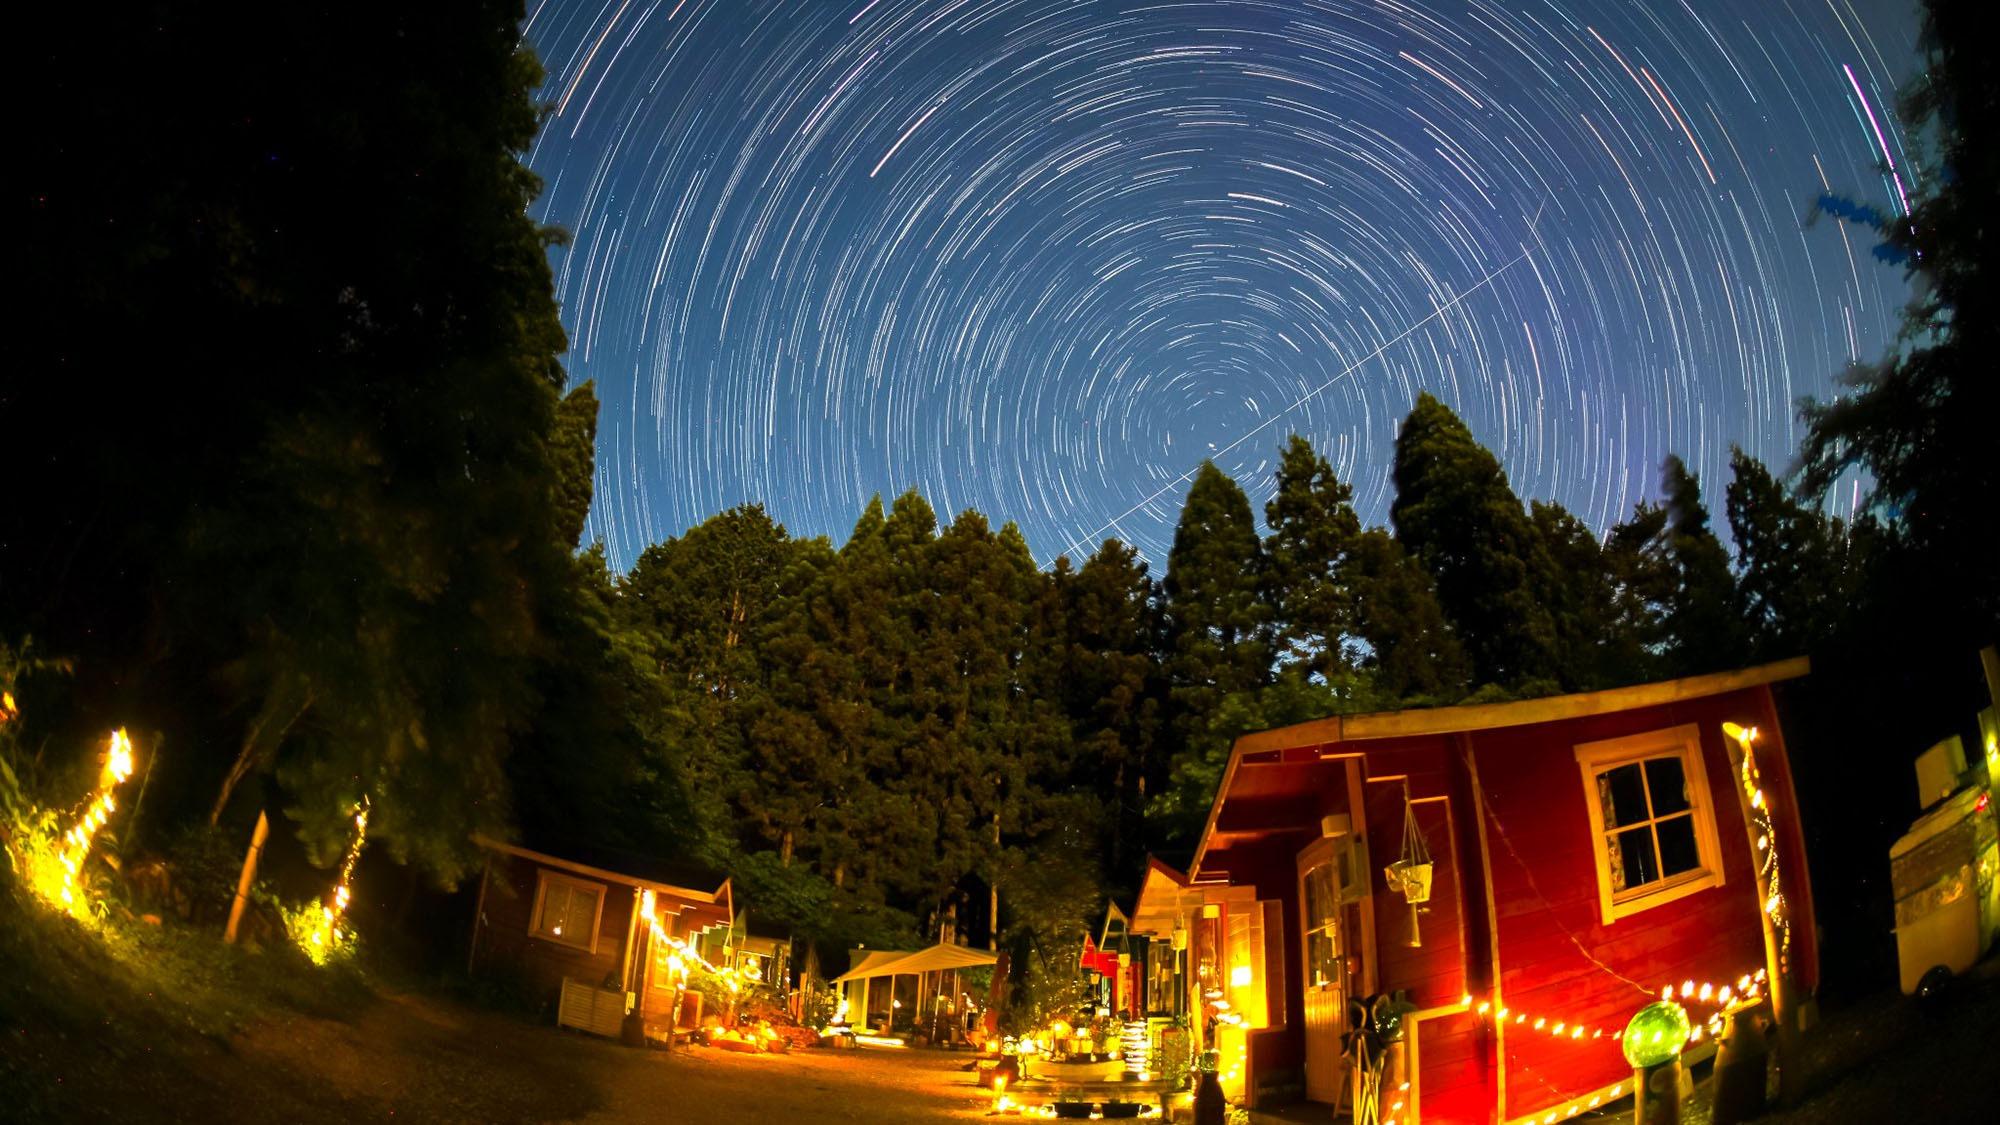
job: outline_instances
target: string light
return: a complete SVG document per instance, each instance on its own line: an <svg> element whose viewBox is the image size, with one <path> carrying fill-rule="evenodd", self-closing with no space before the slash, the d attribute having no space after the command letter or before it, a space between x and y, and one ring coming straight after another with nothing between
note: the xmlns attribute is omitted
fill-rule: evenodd
<svg viewBox="0 0 2000 1125"><path fill-rule="evenodd" d="M1758 729L1725 721L1722 729L1739 746L1738 781L1747 803L1757 855L1753 856L1762 908L1777 934L1777 969L1781 976L1790 972L1789 954L1791 938L1787 905L1782 886L1775 832L1755 759L1754 744L1759 735Z"/></svg>
<svg viewBox="0 0 2000 1125"><path fill-rule="evenodd" d="M302 924L294 924L294 939L306 956L317 966L352 952L352 931L342 926L351 898L351 884L354 870L365 843L370 802L365 794L353 815L355 834L343 859L335 886L327 898L320 903L316 912L309 913Z"/></svg>
<svg viewBox="0 0 2000 1125"><path fill-rule="evenodd" d="M1491 1018L1498 1025L1503 1024L1510 1028L1519 1028L1544 1034L1554 1039L1572 1042L1595 1041L1604 1038L1606 1029L1598 1025L1555 1019L1502 1005L1497 1006L1489 1000L1476 1000L1469 992L1462 996L1461 1002L1476 1018Z"/></svg>
<svg viewBox="0 0 2000 1125"><path fill-rule="evenodd" d="M133 748L126 731L122 727L111 734L105 760L94 791L70 829L54 840L38 832L26 833L18 845L30 888L47 903L79 921L90 922L95 918L81 886L82 871L97 834L116 809L115 789L129 778L134 768ZM10 717L17 713L9 696L3 708ZM53 816L44 821L52 834Z"/></svg>
<svg viewBox="0 0 2000 1125"><path fill-rule="evenodd" d="M691 964L706 973L723 979L733 992L740 989L740 972L736 968L719 966L710 962L691 944L668 933L658 913L656 893L648 889L641 892L641 915L648 923L653 940L668 951L668 965L670 972L676 976L684 975ZM846 1011L846 1002L844 998L839 1016L844 1018Z"/></svg>

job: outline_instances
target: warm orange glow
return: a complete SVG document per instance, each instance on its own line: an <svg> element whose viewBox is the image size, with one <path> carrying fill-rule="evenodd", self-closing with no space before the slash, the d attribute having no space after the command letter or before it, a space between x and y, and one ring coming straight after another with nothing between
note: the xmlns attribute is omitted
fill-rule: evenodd
<svg viewBox="0 0 2000 1125"><path fill-rule="evenodd" d="M123 727L112 733L95 791L69 830L55 836L56 817L52 814L38 814L31 830L18 834L10 843L28 886L37 897L81 922L92 923L97 918L93 903L88 900L80 881L96 835L116 808L115 789L133 773L134 757L131 742ZM13 713L10 696L7 711Z"/></svg>
<svg viewBox="0 0 2000 1125"><path fill-rule="evenodd" d="M313 964L322 965L353 955L355 934L342 924L351 898L351 881L358 858L365 844L369 809L368 797L364 796L353 816L355 834L344 857L335 886L317 907L285 916L286 926L294 942Z"/></svg>

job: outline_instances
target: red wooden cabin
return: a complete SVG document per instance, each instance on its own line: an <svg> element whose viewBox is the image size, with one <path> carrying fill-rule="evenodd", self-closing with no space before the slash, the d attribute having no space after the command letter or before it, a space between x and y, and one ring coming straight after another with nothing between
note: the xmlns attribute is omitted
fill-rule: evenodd
<svg viewBox="0 0 2000 1125"><path fill-rule="evenodd" d="M1699 988L1737 983L1766 966L1769 949L1784 942L1786 978L1809 992L1817 984L1813 915L1798 817L1772 687L1808 671L1803 659L1732 672L1556 698L1331 718L1247 736L1237 741L1184 886L1141 897L1148 929L1213 927L1215 937L1184 942L1194 958L1209 945L1214 966L1188 964L1198 996L1228 997L1242 1024L1221 1027L1216 1044L1243 1100L1343 1102L1348 1075L1340 1051L1349 997L1403 990L1418 1009L1407 1021L1407 1084L1387 1087L1380 1105L1385 1121L1553 1122L1629 1093L1631 1073L1616 1040L1630 1016L1669 986L1695 985L1686 1007L1699 1024L1718 1008ZM1433 861L1432 893L1417 915L1382 873L1404 850L1406 799ZM1755 729L1756 786L1742 785L1724 724ZM1760 834L1775 848L1783 899L1772 907L1771 948L1765 938L1768 869L1752 866ZM1749 806L1754 791L1769 817L1766 833Z"/></svg>

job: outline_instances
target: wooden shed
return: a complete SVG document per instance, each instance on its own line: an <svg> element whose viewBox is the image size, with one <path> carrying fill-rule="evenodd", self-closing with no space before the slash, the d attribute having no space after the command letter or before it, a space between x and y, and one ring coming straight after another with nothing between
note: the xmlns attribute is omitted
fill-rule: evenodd
<svg viewBox="0 0 2000 1125"><path fill-rule="evenodd" d="M1416 1008L1405 1021L1403 1069L1384 1089L1379 1108L1386 1121L1551 1122L1628 1094L1631 1075L1616 1038L1634 1012L1671 987L1700 1028L1748 983L1765 995L1781 979L1799 996L1816 987L1815 935L1803 844L1772 686L1808 672L1803 659L1687 679L1537 700L1336 717L1246 736L1236 742L1188 874L1153 869L1133 929L1158 935L1174 927L1195 997L1226 998L1234 1015L1215 1043L1241 1101L1306 1099L1340 1105L1351 1097L1342 1047L1351 998L1402 991ZM1428 900L1413 906L1384 871L1419 842L1430 858Z"/></svg>
<svg viewBox="0 0 2000 1125"><path fill-rule="evenodd" d="M735 912L729 879L692 866L654 858L570 846L560 856L480 837L485 854L467 965L471 974L512 974L540 999L555 1005L561 1023L605 1035L617 1035L627 1015L637 1015L640 1028L657 1037L693 1020L691 1014L674 1009L677 998L685 1005L689 998L675 991L667 968L674 951L655 937L640 908L649 893L664 936L688 943L729 924Z"/></svg>

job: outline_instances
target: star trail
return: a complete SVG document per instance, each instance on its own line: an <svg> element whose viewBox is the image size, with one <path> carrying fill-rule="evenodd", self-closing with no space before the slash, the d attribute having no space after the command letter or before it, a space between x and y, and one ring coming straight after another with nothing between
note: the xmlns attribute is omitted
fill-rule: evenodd
<svg viewBox="0 0 2000 1125"><path fill-rule="evenodd" d="M1281 441L1297 429L1354 482L1363 519L1385 520L1394 432L1419 389L1439 395L1497 452L1522 496L1556 499L1601 530L1654 491L1661 458L1677 451L1702 475L1716 511L1732 442L1782 467L1796 445L1795 400L1828 393L1849 360L1876 357L1893 336L1906 290L1899 272L1872 259L1866 231L1807 219L1813 198L1828 191L1904 208L1913 168L1891 108L1914 57L1915 14L1904 4L1840 0L1424 2L1329 0L1086 3L1073 0L542 0L524 32L545 61L550 118L529 160L548 184L536 214L574 234L553 258L575 380L594 379L602 405L597 493L590 529L622 569L646 546L737 502L762 502L795 532L842 538L870 494L920 489L946 518L967 506L1018 524L1043 563L1116 534L1162 565L1187 480L1204 457L1239 479L1260 510Z"/></svg>

